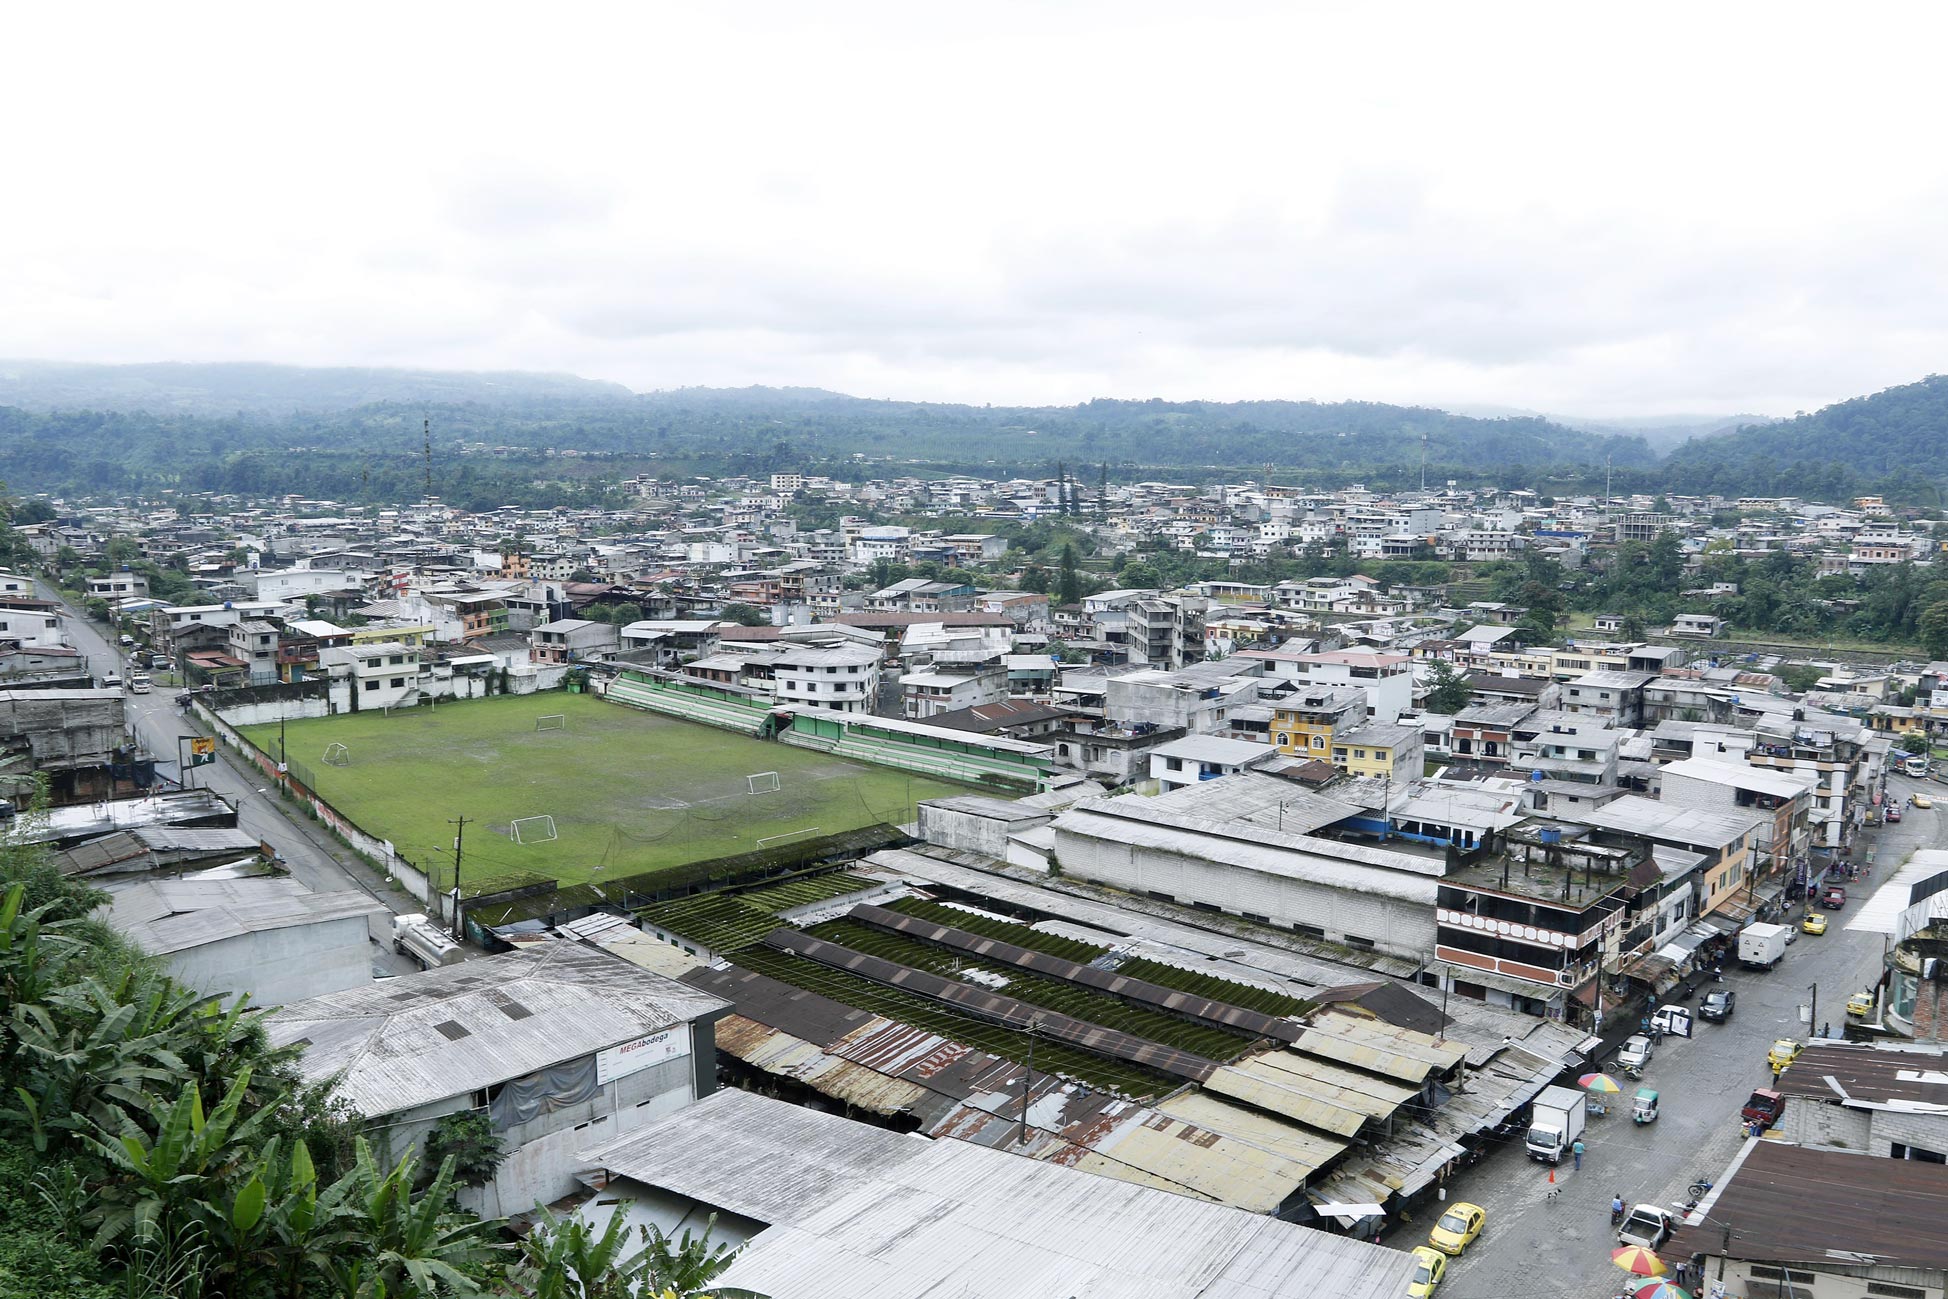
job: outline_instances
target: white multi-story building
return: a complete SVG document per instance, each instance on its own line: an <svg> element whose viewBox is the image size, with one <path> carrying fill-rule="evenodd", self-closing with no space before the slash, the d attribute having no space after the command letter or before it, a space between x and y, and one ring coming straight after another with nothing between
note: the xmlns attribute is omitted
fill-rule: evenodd
<svg viewBox="0 0 1948 1299"><path fill-rule="evenodd" d="M880 651L867 646L840 645L831 647L794 647L777 656L774 663L775 698L779 704L813 707L856 713L870 713L877 697L880 679Z"/></svg>
<svg viewBox="0 0 1948 1299"><path fill-rule="evenodd" d="M320 663L334 677L348 678L358 710L388 707L401 702L416 691L420 669L420 649L398 641L385 641L339 648L331 647L320 649Z"/></svg>

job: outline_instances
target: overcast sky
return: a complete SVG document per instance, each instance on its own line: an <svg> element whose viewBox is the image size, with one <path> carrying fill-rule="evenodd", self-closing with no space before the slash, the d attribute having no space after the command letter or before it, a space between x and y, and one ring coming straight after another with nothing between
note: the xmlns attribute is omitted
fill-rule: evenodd
<svg viewBox="0 0 1948 1299"><path fill-rule="evenodd" d="M1452 4L767 5L485 5L13 6L1 21L6 185L0 189L0 356L103 361L206 360L558 370L648 387L804 383L872 396L1017 403L1109 396L1355 398L1607 415L1794 411L1930 374L1948 353L1948 184L1942 6Z"/></svg>

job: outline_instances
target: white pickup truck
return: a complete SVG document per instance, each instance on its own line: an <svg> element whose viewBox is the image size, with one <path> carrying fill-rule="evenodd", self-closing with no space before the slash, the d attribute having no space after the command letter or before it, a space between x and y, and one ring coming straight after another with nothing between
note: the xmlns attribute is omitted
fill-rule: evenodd
<svg viewBox="0 0 1948 1299"><path fill-rule="evenodd" d="M1654 1251L1672 1235L1676 1224L1672 1214L1653 1205L1639 1204L1634 1207L1619 1228L1617 1240L1620 1247L1635 1245Z"/></svg>

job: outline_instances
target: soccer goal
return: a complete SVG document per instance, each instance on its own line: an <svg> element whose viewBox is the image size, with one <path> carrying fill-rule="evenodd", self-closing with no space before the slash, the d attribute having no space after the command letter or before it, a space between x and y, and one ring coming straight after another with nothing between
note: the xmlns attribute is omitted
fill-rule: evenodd
<svg viewBox="0 0 1948 1299"><path fill-rule="evenodd" d="M349 749L344 743L334 742L326 747L322 756L322 760L325 764L340 767L348 766L350 761Z"/></svg>
<svg viewBox="0 0 1948 1299"><path fill-rule="evenodd" d="M775 771L751 774L747 776L747 792L751 794L777 792L782 788L779 774Z"/></svg>
<svg viewBox="0 0 1948 1299"><path fill-rule="evenodd" d="M544 715L537 718L535 727L535 731L565 730L565 715L559 714Z"/></svg>
<svg viewBox="0 0 1948 1299"><path fill-rule="evenodd" d="M510 835L515 843L526 845L554 841L557 837L554 819L550 814L513 819L510 825Z"/></svg>

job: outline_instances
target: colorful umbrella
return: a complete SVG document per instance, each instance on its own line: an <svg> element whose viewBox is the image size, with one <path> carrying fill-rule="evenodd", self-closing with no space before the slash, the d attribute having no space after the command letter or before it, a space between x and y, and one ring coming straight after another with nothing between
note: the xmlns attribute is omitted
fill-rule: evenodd
<svg viewBox="0 0 1948 1299"><path fill-rule="evenodd" d="M1660 1276L1669 1270L1666 1264L1651 1250L1638 1246L1627 1246L1612 1251L1611 1258L1615 1265L1634 1274L1646 1276Z"/></svg>
<svg viewBox="0 0 1948 1299"><path fill-rule="evenodd" d="M1619 1084L1606 1074L1598 1072L1582 1075L1578 1080L1578 1085L1588 1091L1600 1093L1617 1093L1622 1090Z"/></svg>
<svg viewBox="0 0 1948 1299"><path fill-rule="evenodd" d="M1694 1299L1687 1290L1669 1282L1657 1281L1641 1287L1632 1293L1632 1299Z"/></svg>

